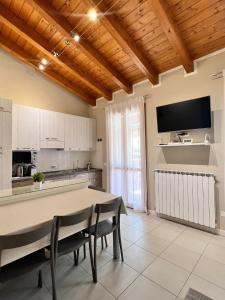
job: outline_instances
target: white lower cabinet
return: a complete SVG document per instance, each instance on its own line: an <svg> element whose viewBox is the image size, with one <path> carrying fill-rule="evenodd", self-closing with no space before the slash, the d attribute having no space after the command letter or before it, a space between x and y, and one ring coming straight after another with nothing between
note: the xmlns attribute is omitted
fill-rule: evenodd
<svg viewBox="0 0 225 300"><path fill-rule="evenodd" d="M96 149L96 120L88 118L76 116L70 116L66 115L65 118L65 150L68 151L95 151Z"/></svg>
<svg viewBox="0 0 225 300"><path fill-rule="evenodd" d="M13 150L40 150L40 137L39 114L39 109L31 107L19 105L14 104L12 112L12 128L13 136L12 134L13 140L12 138L13 144Z"/></svg>

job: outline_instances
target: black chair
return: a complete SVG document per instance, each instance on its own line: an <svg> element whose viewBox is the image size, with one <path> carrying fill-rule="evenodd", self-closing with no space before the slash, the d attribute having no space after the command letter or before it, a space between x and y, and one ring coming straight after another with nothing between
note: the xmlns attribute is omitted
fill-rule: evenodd
<svg viewBox="0 0 225 300"><path fill-rule="evenodd" d="M90 233L92 222L93 206L88 208L75 213L75 214L63 216L56 216L55 219L56 228L55 233L55 259L63 255L73 252L74 254L74 262L77 266L79 258L79 250L83 245L84 249L84 258L86 258L86 250L85 246L87 242L89 245L89 249L90 257L93 279L94 281L94 266L92 248L91 234ZM59 241L59 232L61 227L72 226L80 223L85 221L88 221L87 236L81 231Z"/></svg>
<svg viewBox="0 0 225 300"><path fill-rule="evenodd" d="M2 251L6 250L22 247L38 241L47 236L51 235L50 258L45 257L45 250L43 249L39 250L24 257L8 264L4 266L0 267L0 283L5 283L11 280L30 272L37 270L38 272L38 287L42 289L42 268L45 263L50 263L51 267L52 283L52 295L53 300L57 300L55 280L54 255L54 241L55 231L54 233L55 226L52 221L41 225L29 231L22 233L17 234L0 236L0 261L1 263Z"/></svg>
<svg viewBox="0 0 225 300"><path fill-rule="evenodd" d="M105 238L106 246L107 244L106 236L112 233L117 230L119 240L119 244L121 256L122 261L124 261L121 236L120 225L120 217L121 211L122 201L121 197L107 203L101 204L96 204L95 208L95 212L97 215L96 219L96 223L91 228L91 233L94 237L94 268L95 272L94 277L94 282L97 282L97 259L96 255L97 249L97 239L100 237L103 245L103 237ZM113 211L114 215L112 219L112 223L110 220L106 220L99 222L100 216L100 215L105 213L109 213Z"/></svg>

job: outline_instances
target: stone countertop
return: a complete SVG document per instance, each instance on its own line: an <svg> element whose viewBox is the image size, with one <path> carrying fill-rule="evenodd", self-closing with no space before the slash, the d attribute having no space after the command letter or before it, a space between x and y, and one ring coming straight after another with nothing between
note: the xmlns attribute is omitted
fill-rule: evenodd
<svg viewBox="0 0 225 300"><path fill-rule="evenodd" d="M51 180L49 179L65 176L69 176L74 174L78 174L94 172L102 172L102 169L95 168L91 168L89 171L87 168L81 168L77 169L59 170L55 171L43 172L45 175L45 179L47 180ZM32 178L31 176L27 176L25 177L13 177L12 179L13 183L15 181L22 181L31 180Z"/></svg>

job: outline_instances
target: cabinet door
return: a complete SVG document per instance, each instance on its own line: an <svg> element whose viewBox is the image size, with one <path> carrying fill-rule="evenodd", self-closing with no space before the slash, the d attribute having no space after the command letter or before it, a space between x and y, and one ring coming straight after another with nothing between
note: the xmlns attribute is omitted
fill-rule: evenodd
<svg viewBox="0 0 225 300"><path fill-rule="evenodd" d="M84 151L89 151L89 119L87 118L81 117L80 127L82 128L80 130L81 134L81 138L80 142L81 150Z"/></svg>
<svg viewBox="0 0 225 300"><path fill-rule="evenodd" d="M12 186L12 180L11 182L12 176L12 151L10 150L1 150L0 148L0 177L1 175L0 184L0 189L10 189Z"/></svg>
<svg viewBox="0 0 225 300"><path fill-rule="evenodd" d="M70 151L75 149L73 149L74 145L73 146L74 137L73 139L74 132L73 128L74 124L74 117L72 116L67 115L66 117L65 115L65 151Z"/></svg>
<svg viewBox="0 0 225 300"><path fill-rule="evenodd" d="M13 120L13 149L16 150L39 150L40 148L39 142L40 138L39 129L39 110L31 107L29 107L18 105L13 105L13 112L12 116Z"/></svg>
<svg viewBox="0 0 225 300"><path fill-rule="evenodd" d="M64 148L64 114L51 111L44 110L40 110L40 132L41 148Z"/></svg>
<svg viewBox="0 0 225 300"><path fill-rule="evenodd" d="M0 150L11 150L12 148L12 114L9 112L0 111Z"/></svg>
<svg viewBox="0 0 225 300"><path fill-rule="evenodd" d="M96 120L94 119L89 119L88 135L89 143L89 151L96 151L96 137L97 139L96 134L97 136L96 129Z"/></svg>

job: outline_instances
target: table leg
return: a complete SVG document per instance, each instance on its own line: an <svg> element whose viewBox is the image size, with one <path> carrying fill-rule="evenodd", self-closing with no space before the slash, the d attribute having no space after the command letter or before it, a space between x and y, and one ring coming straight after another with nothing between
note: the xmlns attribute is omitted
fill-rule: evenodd
<svg viewBox="0 0 225 300"><path fill-rule="evenodd" d="M119 257L119 246L118 233L116 229L113 233L113 257L114 259L118 259ZM113 222L115 225L116 221L116 217L113 217Z"/></svg>

